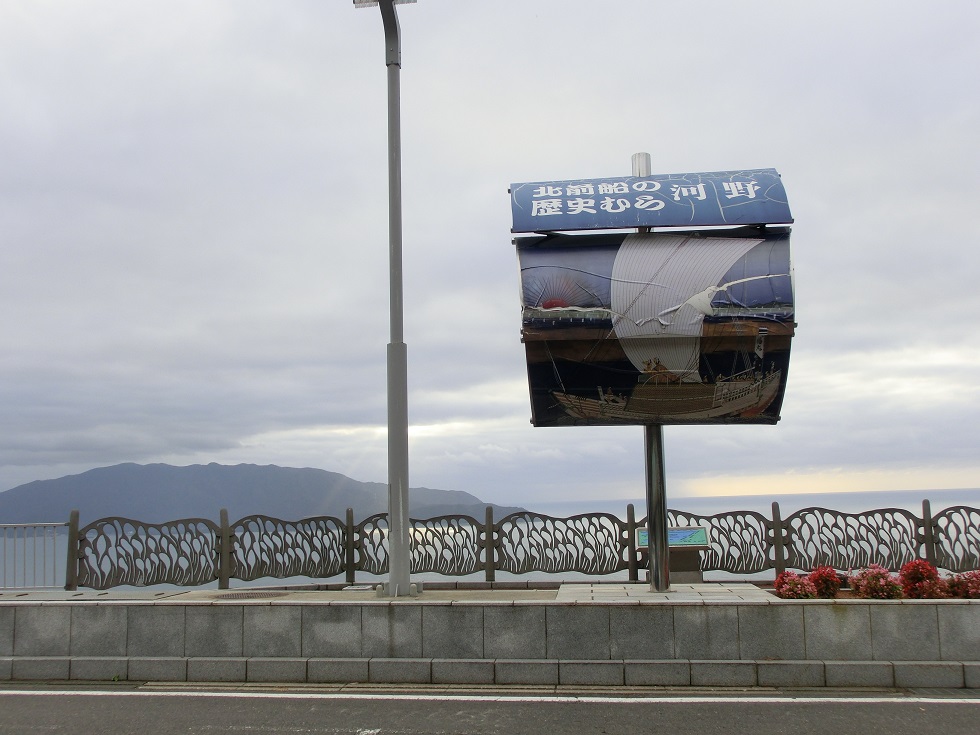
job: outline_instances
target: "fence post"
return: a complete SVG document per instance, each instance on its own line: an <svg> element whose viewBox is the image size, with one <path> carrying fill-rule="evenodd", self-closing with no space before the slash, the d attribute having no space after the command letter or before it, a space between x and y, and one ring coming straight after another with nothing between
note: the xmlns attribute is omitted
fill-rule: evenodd
<svg viewBox="0 0 980 735"><path fill-rule="evenodd" d="M784 544L783 525L778 502L772 502L773 530L774 557L775 569L777 576L786 571L786 558Z"/></svg>
<svg viewBox="0 0 980 735"><path fill-rule="evenodd" d="M231 573L232 546L231 539L231 532L229 522L228 513L225 508L221 508L219 512L219 542L218 547L219 557L218 561L219 575L219 589L229 589Z"/></svg>
<svg viewBox="0 0 980 735"><path fill-rule="evenodd" d="M71 510L68 526L67 558L66 563L66 576L65 591L77 591L78 567L79 516L79 510Z"/></svg>
<svg viewBox="0 0 980 735"><path fill-rule="evenodd" d="M629 581L634 582L638 582L638 566L637 549L635 541L636 530L635 509L633 504L627 504L627 556Z"/></svg>
<svg viewBox="0 0 980 735"><path fill-rule="evenodd" d="M487 505L485 515L484 542L485 570L485 581L490 582L495 582L495 570L496 560L495 547L494 518L492 506Z"/></svg>
<svg viewBox="0 0 980 735"><path fill-rule="evenodd" d="M934 566L936 566L938 557L934 523L931 511L931 505L928 499L922 500L923 528L922 542L924 547L925 559Z"/></svg>
<svg viewBox="0 0 980 735"><path fill-rule="evenodd" d="M346 579L347 585L354 585L356 573L355 564L355 537L354 516L352 508L347 508L345 518L346 527L345 540L345 559Z"/></svg>

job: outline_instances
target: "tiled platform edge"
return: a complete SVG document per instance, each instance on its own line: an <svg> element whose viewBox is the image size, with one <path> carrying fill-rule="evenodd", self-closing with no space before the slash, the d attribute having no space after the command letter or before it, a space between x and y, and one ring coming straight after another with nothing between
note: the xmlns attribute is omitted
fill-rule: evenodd
<svg viewBox="0 0 980 735"><path fill-rule="evenodd" d="M336 602L61 602L0 602L0 679L99 679L235 681L395 681L435 683L476 683L790 686L904 686L979 687L980 678L980 601L789 601L730 603L541 602L429 602L419 601Z"/></svg>
<svg viewBox="0 0 980 735"><path fill-rule="evenodd" d="M0 657L0 681L127 681L311 683L389 683L503 685L706 687L767 687L980 688L980 662L888 662L882 661L618 660L600 661L533 659L348 658L238 657L20 657Z"/></svg>

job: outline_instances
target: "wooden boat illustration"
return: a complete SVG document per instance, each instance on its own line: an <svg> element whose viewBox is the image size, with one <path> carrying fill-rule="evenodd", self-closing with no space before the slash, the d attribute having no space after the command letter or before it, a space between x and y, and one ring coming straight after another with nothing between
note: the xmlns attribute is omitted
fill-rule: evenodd
<svg viewBox="0 0 980 735"><path fill-rule="evenodd" d="M641 378L642 382L627 396L615 394L612 390L597 388L598 397L592 398L557 392L551 393L568 414L578 419L602 421L621 421L625 423L642 423L656 416L670 416L674 422L695 422L733 416L747 417L763 412L775 398L780 385L781 371L775 370L765 374L749 371L708 384L659 382L652 378Z"/></svg>

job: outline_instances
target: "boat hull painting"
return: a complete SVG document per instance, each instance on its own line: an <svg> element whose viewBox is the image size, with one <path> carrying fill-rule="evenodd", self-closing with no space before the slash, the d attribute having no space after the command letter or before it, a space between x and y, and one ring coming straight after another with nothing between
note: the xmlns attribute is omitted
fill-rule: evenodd
<svg viewBox="0 0 980 735"><path fill-rule="evenodd" d="M788 374L790 347L796 327L788 228L744 228L733 231L660 235L551 236L516 240L522 273L523 307L522 339L526 352L533 425L540 426L744 423L771 424L778 422Z"/></svg>

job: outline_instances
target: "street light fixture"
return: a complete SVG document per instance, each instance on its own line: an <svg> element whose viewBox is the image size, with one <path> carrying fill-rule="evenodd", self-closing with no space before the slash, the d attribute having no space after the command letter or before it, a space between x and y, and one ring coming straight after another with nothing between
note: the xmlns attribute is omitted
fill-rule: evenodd
<svg viewBox="0 0 980 735"><path fill-rule="evenodd" d="M416 591L410 581L411 564L409 503L408 452L407 346L404 342L403 317L401 164L400 137L400 73L401 59L399 23L394 5L412 3L416 0L354 0L355 7L380 6L385 35L388 93L389 246L390 282L390 339L387 350L388 456L388 505L389 579L384 592L391 597L411 595Z"/></svg>

